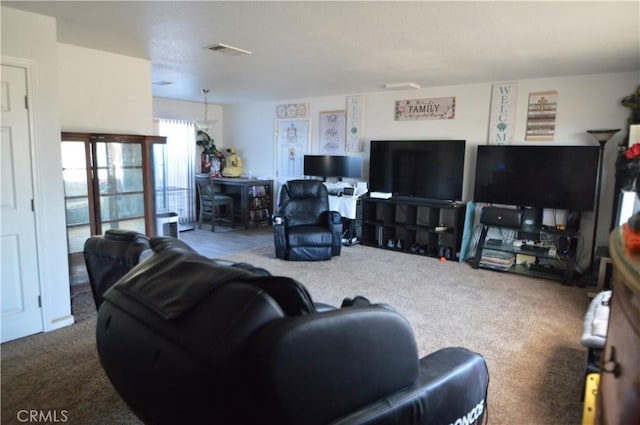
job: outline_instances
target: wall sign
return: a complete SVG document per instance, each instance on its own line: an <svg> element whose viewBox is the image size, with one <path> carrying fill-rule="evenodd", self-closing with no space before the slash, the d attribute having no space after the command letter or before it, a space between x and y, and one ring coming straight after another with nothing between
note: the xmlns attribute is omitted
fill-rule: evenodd
<svg viewBox="0 0 640 425"><path fill-rule="evenodd" d="M517 82L504 82L493 84L491 102L488 138L488 144L494 144L499 145L510 144L513 140L515 124L518 84Z"/></svg>
<svg viewBox="0 0 640 425"><path fill-rule="evenodd" d="M297 104L284 104L276 106L276 114L277 118L281 119L302 118L307 118L309 113L309 109L308 104L304 103Z"/></svg>
<svg viewBox="0 0 640 425"><path fill-rule="evenodd" d="M361 152L364 150L363 135L363 119L364 111L363 96L347 96L346 101L346 124L345 128L346 134L346 152Z"/></svg>
<svg viewBox="0 0 640 425"><path fill-rule="evenodd" d="M455 114L455 97L445 97L441 98L420 99L395 101L395 121L420 120L453 119Z"/></svg>
<svg viewBox="0 0 640 425"><path fill-rule="evenodd" d="M525 140L530 141L552 141L554 137L557 106L557 100L558 96L557 91L547 91L543 92L537 92L529 94L527 123Z"/></svg>
<svg viewBox="0 0 640 425"><path fill-rule="evenodd" d="M319 133L319 152L323 155L340 155L345 153L345 113L344 109L339 111L326 111L320 112Z"/></svg>

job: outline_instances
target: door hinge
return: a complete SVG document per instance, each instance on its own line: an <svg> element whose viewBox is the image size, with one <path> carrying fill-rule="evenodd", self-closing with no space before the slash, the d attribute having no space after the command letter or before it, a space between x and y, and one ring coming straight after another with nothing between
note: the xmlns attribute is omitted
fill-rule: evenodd
<svg viewBox="0 0 640 425"><path fill-rule="evenodd" d="M42 305L41 295L38 295L38 307L40 307L41 309Z"/></svg>
<svg viewBox="0 0 640 425"><path fill-rule="evenodd" d="M34 199L31 199L31 206L32 212L35 212Z"/></svg>
<svg viewBox="0 0 640 425"><path fill-rule="evenodd" d="M26 96L24 97L25 105L25 109L29 110L27 109L29 109L28 96Z"/></svg>

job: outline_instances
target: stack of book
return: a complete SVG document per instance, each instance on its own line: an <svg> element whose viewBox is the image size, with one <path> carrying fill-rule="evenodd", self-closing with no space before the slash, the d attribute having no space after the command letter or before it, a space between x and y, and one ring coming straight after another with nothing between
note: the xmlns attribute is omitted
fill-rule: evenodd
<svg viewBox="0 0 640 425"><path fill-rule="evenodd" d="M515 261L515 255L512 253L487 249L483 250L481 259L479 265L482 267L489 268L501 271L506 271L510 269L513 265Z"/></svg>

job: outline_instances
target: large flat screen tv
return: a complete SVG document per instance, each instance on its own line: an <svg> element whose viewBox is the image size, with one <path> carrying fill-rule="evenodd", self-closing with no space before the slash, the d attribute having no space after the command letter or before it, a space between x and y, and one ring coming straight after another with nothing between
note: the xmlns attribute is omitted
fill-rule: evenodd
<svg viewBox="0 0 640 425"><path fill-rule="evenodd" d="M370 150L369 189L373 192L384 192L391 193L395 197L403 197L420 198L430 200L458 201L462 199L465 151L466 140L372 140Z"/></svg>
<svg viewBox="0 0 640 425"><path fill-rule="evenodd" d="M477 152L474 201L479 202L566 210L584 212L593 211L599 153L599 146L532 146L510 145L480 145Z"/></svg>
<svg viewBox="0 0 640 425"><path fill-rule="evenodd" d="M307 176L312 176L321 177L325 180L330 177L334 177L339 179L346 178L360 178L362 175L362 159L358 156L330 155L305 155L303 159L303 173Z"/></svg>

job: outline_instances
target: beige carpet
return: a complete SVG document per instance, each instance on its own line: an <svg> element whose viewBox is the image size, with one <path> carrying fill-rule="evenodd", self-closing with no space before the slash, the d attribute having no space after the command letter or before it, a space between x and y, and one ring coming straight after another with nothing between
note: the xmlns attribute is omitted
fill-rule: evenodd
<svg viewBox="0 0 640 425"><path fill-rule="evenodd" d="M374 302L389 303L407 317L415 332L421 356L446 346L462 346L483 354L489 366L490 380L488 407L490 424L542 425L547 424L568 425L581 423L581 395L585 350L579 345L582 317L588 303L585 289L566 287L554 282L483 270L474 270L467 265L361 246L343 248L343 255L326 262L287 262L274 258L273 247L262 248L231 255L227 259L247 262L265 268L275 275L290 276L305 284L315 300L339 305L346 296L364 295ZM21 410L66 411L67 424L139 424L114 391L99 365L94 338L95 314L90 294L83 294L73 302L77 323L68 328L2 344L2 424L20 423L15 415Z"/></svg>
<svg viewBox="0 0 640 425"><path fill-rule="evenodd" d="M580 344L583 316L588 304L585 289L564 286L556 282L530 278L520 275L473 269L467 264L451 262L363 246L344 247L341 256L326 262L289 262L276 259L272 248L258 249L226 257L238 261L245 261L267 269L273 274L287 275L303 283L316 301L339 305L345 296L364 295L373 302L383 302L393 306L408 319L415 332L421 357L445 346L463 346L484 355L490 370L489 411L489 424L547 425L581 424L582 407L581 398L585 351Z"/></svg>

